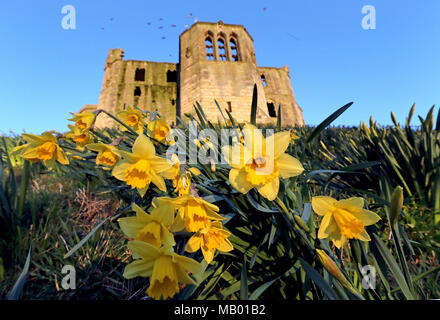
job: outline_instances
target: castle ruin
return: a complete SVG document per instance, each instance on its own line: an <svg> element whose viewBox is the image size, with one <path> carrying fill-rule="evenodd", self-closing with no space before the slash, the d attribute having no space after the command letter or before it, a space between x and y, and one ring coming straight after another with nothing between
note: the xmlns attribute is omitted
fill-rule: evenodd
<svg viewBox="0 0 440 320"><path fill-rule="evenodd" d="M98 105L85 105L80 112L92 111L102 109L114 114L130 106L135 106L143 110L157 110L160 115L166 117L169 123L176 123L176 115L182 118L185 113L193 113L196 100L202 106L208 120L216 123L221 117L215 99L223 110L227 109L238 122L249 122L254 83L258 87L258 100L257 123L276 124L278 108L281 104L282 126L305 125L301 109L297 104L290 81L289 68L259 67L257 63L252 38L242 25L225 24L220 21L216 23L197 22L179 36L179 63L169 63L145 61L123 60L124 54L123 49L111 49L106 60L104 78ZM101 113L97 118L96 127L105 127L112 126L112 120Z"/></svg>

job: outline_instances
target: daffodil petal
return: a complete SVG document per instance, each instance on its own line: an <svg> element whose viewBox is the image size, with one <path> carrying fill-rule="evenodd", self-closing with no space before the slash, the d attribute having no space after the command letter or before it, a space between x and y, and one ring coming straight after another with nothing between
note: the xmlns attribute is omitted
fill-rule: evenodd
<svg viewBox="0 0 440 320"><path fill-rule="evenodd" d="M151 260L155 260L160 254L159 249L153 245L150 244L142 241L134 240L129 242L128 241L127 247L131 250L135 252L143 259L147 260L147 261Z"/></svg>
<svg viewBox="0 0 440 320"><path fill-rule="evenodd" d="M326 214L321 222L321 224L318 233L318 238L322 239L326 238L335 231L336 223L334 219L332 214Z"/></svg>
<svg viewBox="0 0 440 320"><path fill-rule="evenodd" d="M154 261L153 261L136 260L126 266L123 275L126 279L130 279L134 278L138 276L143 277L149 277L152 275L153 269Z"/></svg>
<svg viewBox="0 0 440 320"><path fill-rule="evenodd" d="M112 171L112 175L119 180L124 181L125 181L126 171L132 164L131 164L125 160L123 160L118 163L115 166Z"/></svg>
<svg viewBox="0 0 440 320"><path fill-rule="evenodd" d="M356 212L352 212L353 216L354 216L358 219L366 226L372 225L376 223L380 220L381 220L381 217L375 213L371 211L363 209L360 209L362 210Z"/></svg>
<svg viewBox="0 0 440 320"><path fill-rule="evenodd" d="M191 253L195 252L199 250L201 245L201 236L196 234L197 235L193 235L189 240L185 248L186 251L190 253Z"/></svg>
<svg viewBox="0 0 440 320"><path fill-rule="evenodd" d="M158 175L153 171L150 172L151 176L151 180L161 191L166 192L166 185L164 179L160 176Z"/></svg>
<svg viewBox="0 0 440 320"><path fill-rule="evenodd" d="M141 222L135 217L124 217L126 218L122 218L118 219L119 225L124 234L130 238L134 239L137 235L140 230L145 226L145 224Z"/></svg>
<svg viewBox="0 0 440 320"><path fill-rule="evenodd" d="M149 158L154 156L155 154L155 149L153 144L150 139L143 134L139 134L138 138L135 141L132 148L132 152L139 155L143 158Z"/></svg>
<svg viewBox="0 0 440 320"><path fill-rule="evenodd" d="M224 239L224 240L219 246L217 249L220 251L224 252L228 252L233 250L234 249L232 244L231 243L228 239Z"/></svg>
<svg viewBox="0 0 440 320"><path fill-rule="evenodd" d="M277 177L273 179L268 183L262 186L258 186L256 187L259 193L264 197L271 201L272 201L277 197L279 189L279 178Z"/></svg>
<svg viewBox="0 0 440 320"><path fill-rule="evenodd" d="M304 170L303 166L302 165L299 160L290 155L286 153L283 153L278 157L277 162L279 170L279 174L281 178L287 178L297 176L301 174Z"/></svg>
<svg viewBox="0 0 440 320"><path fill-rule="evenodd" d="M179 255L175 255L174 257L178 264L185 270L191 273L196 274L200 273L202 268L201 264L195 260L184 256Z"/></svg>
<svg viewBox="0 0 440 320"><path fill-rule="evenodd" d="M312 198L312 207L315 213L322 216L326 215L329 211L333 209L333 207L337 204L337 200L327 196L317 196Z"/></svg>
<svg viewBox="0 0 440 320"><path fill-rule="evenodd" d="M281 132L275 133L274 138L274 145L275 143L274 150L275 148L274 157L276 159L281 156L285 152L289 145L290 141L290 133L287 131L283 132Z"/></svg>
<svg viewBox="0 0 440 320"><path fill-rule="evenodd" d="M209 264L211 263L214 257L215 251L215 249L206 249L203 245L201 248L205 261Z"/></svg>
<svg viewBox="0 0 440 320"><path fill-rule="evenodd" d="M246 171L243 169L238 169L232 168L229 173L229 179L231 184L235 189L244 194L248 193L253 187L246 179Z"/></svg>
<svg viewBox="0 0 440 320"><path fill-rule="evenodd" d="M357 240L358 239L362 241L370 241L371 239L369 235L365 229L362 233L357 236Z"/></svg>

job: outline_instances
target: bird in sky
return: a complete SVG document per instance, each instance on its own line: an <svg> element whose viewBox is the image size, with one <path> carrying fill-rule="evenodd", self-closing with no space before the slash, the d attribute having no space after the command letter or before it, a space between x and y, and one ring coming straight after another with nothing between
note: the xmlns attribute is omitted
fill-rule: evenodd
<svg viewBox="0 0 440 320"><path fill-rule="evenodd" d="M176 24L172 24L171 27L176 27L177 25Z"/></svg>
<svg viewBox="0 0 440 320"><path fill-rule="evenodd" d="M163 26L159 26L158 29L163 29Z"/></svg>
<svg viewBox="0 0 440 320"><path fill-rule="evenodd" d="M113 21L114 20L113 16L111 19L110 17L110 21Z"/></svg>
<svg viewBox="0 0 440 320"><path fill-rule="evenodd" d="M166 39L166 37L164 36L160 39Z"/></svg>
<svg viewBox="0 0 440 320"><path fill-rule="evenodd" d="M267 10L266 6L264 9L263 7L263 11L267 11Z"/></svg>

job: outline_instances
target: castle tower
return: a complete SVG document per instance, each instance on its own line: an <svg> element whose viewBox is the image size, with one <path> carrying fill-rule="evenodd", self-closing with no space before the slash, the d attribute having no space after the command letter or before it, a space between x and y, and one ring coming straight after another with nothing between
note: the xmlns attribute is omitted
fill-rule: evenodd
<svg viewBox="0 0 440 320"><path fill-rule="evenodd" d="M245 28L240 25L225 24L221 21L214 23L198 22L180 35L180 108L181 114L194 112L193 105L198 101L203 108L209 120L216 121L222 117L213 99L217 100L222 109L226 109L240 122L247 122L250 118L252 97L254 84L257 84L258 94L258 101L257 122L262 123L275 123L279 104L282 104L282 117L284 125L304 125L302 112L295 100L290 81L288 68L258 68L256 59L253 40Z"/></svg>

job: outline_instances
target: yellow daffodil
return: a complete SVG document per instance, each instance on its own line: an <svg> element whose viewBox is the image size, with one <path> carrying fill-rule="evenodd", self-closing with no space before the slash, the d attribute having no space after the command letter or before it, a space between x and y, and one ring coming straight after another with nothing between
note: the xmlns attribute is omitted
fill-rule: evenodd
<svg viewBox="0 0 440 320"><path fill-rule="evenodd" d="M224 220L224 218L217 213L220 209L216 206L206 201L201 198L190 195L184 195L177 198L169 199L170 203L178 210L178 215L176 218L176 225L179 220L183 221L183 226L190 232L197 232L202 229L207 228L210 224L211 220Z"/></svg>
<svg viewBox="0 0 440 320"><path fill-rule="evenodd" d="M40 136L31 134L22 134L22 138L29 143L19 146L15 147L12 151L12 155L20 156L27 160L32 162L36 162L41 160L45 166L52 169L57 161L62 164L66 165L69 164L69 161L61 147L58 144L57 138L53 134L49 132L43 132Z"/></svg>
<svg viewBox="0 0 440 320"><path fill-rule="evenodd" d="M189 194L191 184L191 180L192 174L196 176L200 175L200 171L196 168L192 167L188 169L188 171L185 170L183 164L182 166L176 154L173 154L171 158L172 164L173 162L172 168L164 177L168 179L172 179L173 183L174 191L181 195L185 195Z"/></svg>
<svg viewBox="0 0 440 320"><path fill-rule="evenodd" d="M290 138L289 143L292 144L296 142L294 141L300 138L295 134L295 132L293 130L288 131L290 132Z"/></svg>
<svg viewBox="0 0 440 320"><path fill-rule="evenodd" d="M136 212L136 216L121 218L118 221L121 228L125 235L136 240L147 242L157 247L161 247L163 245L174 246L175 244L173 234L168 230L174 221L174 208L165 202L161 202L161 198L156 198L152 201L156 205L149 215L136 204L132 204L132 209Z"/></svg>
<svg viewBox="0 0 440 320"><path fill-rule="evenodd" d="M90 129L93 124L95 120L95 114L90 112L83 112L85 113L80 113L74 114L73 118L72 119L68 119L69 121L73 121L75 122L75 126L82 130L86 130Z"/></svg>
<svg viewBox="0 0 440 320"><path fill-rule="evenodd" d="M87 129L83 130L76 126L70 125L67 126L72 130L70 132L66 133L65 137L72 139L76 144L77 149L82 150L84 149L85 145L89 144L93 142L93 138Z"/></svg>
<svg viewBox="0 0 440 320"><path fill-rule="evenodd" d="M199 231L190 238L186 246L186 251L191 253L195 252L201 248L204 258L208 264L213 260L216 249L223 252L228 252L233 250L233 246L227 238L231 235L228 231L224 230L221 223L217 221L213 221L211 225Z"/></svg>
<svg viewBox="0 0 440 320"><path fill-rule="evenodd" d="M102 143L93 143L86 145L87 150L88 149L98 152L97 156L96 157L96 164L99 165L104 165L112 167L113 166L120 160L120 156L114 151L118 149L115 146Z"/></svg>
<svg viewBox="0 0 440 320"><path fill-rule="evenodd" d="M323 217L318 233L318 238L330 238L336 247L340 248L346 243L347 239L355 238L364 241L371 241L370 237L364 227L374 224L381 219L377 214L371 211L363 209L364 203L364 198L354 197L339 201L333 198L326 196L318 196L312 198L312 207L315 213Z"/></svg>
<svg viewBox="0 0 440 320"><path fill-rule="evenodd" d="M171 129L167 122L164 118L159 118L157 119L149 122L147 127L149 136L160 142L164 144L173 144L174 140L170 139L170 141L168 141L167 136Z"/></svg>
<svg viewBox="0 0 440 320"><path fill-rule="evenodd" d="M162 298L165 299L173 297L179 290L179 283L196 285L196 283L187 273L198 274L203 270L201 264L190 258L176 254L170 246L157 247L145 242L135 240L128 243L128 248L135 253L134 257L140 257L128 265L127 265L124 271L124 277L128 279L134 278L138 276L150 278L150 285L146 292L151 297L157 300Z"/></svg>
<svg viewBox="0 0 440 320"><path fill-rule="evenodd" d="M136 188L143 197L152 181L161 191L166 192L166 186L163 177L167 172L172 169L172 165L167 159L156 156L153 143L145 135L140 134L133 144L132 153L120 150L115 150L115 152L123 158L114 166L112 173L118 180L125 181L132 189Z"/></svg>
<svg viewBox="0 0 440 320"><path fill-rule="evenodd" d="M143 133L143 128L145 116L140 110L134 108L128 107L127 110L124 110L117 113L117 117L124 123L130 127L135 131L140 134ZM124 127L121 129L126 130Z"/></svg>
<svg viewBox="0 0 440 320"><path fill-rule="evenodd" d="M232 186L242 193L246 194L251 188L256 188L261 195L269 200L274 200L277 196L279 189L279 178L287 178L296 176L302 173L304 169L301 163L295 158L285 152L289 144L290 138L289 132L283 132L277 133L269 139L263 137L261 131L254 126L250 125L246 125L243 130L244 140L244 145L238 143L231 146L227 146L222 149L226 160L232 168L229 174L229 179Z"/></svg>

